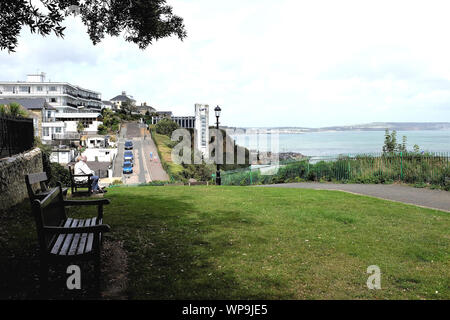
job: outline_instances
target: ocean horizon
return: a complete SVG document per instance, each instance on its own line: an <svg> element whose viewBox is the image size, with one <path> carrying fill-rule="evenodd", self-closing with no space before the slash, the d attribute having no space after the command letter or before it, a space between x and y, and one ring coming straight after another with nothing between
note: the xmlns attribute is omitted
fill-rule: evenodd
<svg viewBox="0 0 450 320"><path fill-rule="evenodd" d="M265 133L257 134L247 134L231 135L238 145L244 146L251 150L257 150L264 152L270 151L271 140L278 138L278 152L291 152L300 153L307 156L330 156L376 153L380 153L384 144L385 135L385 131L324 131L322 132L314 132L279 134L269 134ZM413 131L397 131L397 143L402 143L402 137L407 136L407 150L413 151L413 147L416 143L423 152L450 152L450 130L415 130ZM276 141L272 144L276 147Z"/></svg>

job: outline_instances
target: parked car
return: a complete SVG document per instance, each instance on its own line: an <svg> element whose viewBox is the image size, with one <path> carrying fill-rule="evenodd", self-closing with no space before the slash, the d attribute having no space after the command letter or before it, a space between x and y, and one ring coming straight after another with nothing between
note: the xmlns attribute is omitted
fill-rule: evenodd
<svg viewBox="0 0 450 320"><path fill-rule="evenodd" d="M129 161L125 161L123 164L123 173L125 174L129 174L133 173L133 167L131 162Z"/></svg>
<svg viewBox="0 0 450 320"><path fill-rule="evenodd" d="M133 142L129 140L128 139L125 143L125 150L132 150L133 148Z"/></svg>
<svg viewBox="0 0 450 320"><path fill-rule="evenodd" d="M127 161L132 163L133 166L133 152L131 151L125 151L124 154L124 162Z"/></svg>

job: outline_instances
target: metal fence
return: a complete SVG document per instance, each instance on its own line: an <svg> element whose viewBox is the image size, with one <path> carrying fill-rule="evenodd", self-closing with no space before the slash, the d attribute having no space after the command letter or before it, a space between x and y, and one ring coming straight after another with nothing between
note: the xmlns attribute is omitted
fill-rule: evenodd
<svg viewBox="0 0 450 320"><path fill-rule="evenodd" d="M0 115L0 157L11 156L23 152L32 148L34 143L34 133L33 120L28 118L20 118L12 117L4 115Z"/></svg>
<svg viewBox="0 0 450 320"><path fill-rule="evenodd" d="M426 183L446 186L450 186L450 153L411 153L367 154L320 157L309 157L304 160L280 164L279 168L270 172L269 168L250 168L222 173L222 184L227 185L244 185L278 183L301 181L336 181L368 183L381 183L399 181L410 183Z"/></svg>

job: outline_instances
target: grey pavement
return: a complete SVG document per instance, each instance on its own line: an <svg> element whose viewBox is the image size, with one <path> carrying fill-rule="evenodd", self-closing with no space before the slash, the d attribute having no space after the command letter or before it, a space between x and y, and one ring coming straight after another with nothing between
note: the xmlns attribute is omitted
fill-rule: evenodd
<svg viewBox="0 0 450 320"><path fill-rule="evenodd" d="M292 183L268 185L262 185L256 187L298 188L322 190L335 190L370 196L410 204L450 212L450 192L441 190L434 190L422 188L416 188L408 186L392 184L393 185L381 184L342 184L322 183L309 182L305 183Z"/></svg>
<svg viewBox="0 0 450 320"><path fill-rule="evenodd" d="M149 169L150 176L152 181L169 181L170 179L168 175L163 168L159 158L158 160L158 155L157 148L154 142L151 138L151 135L147 132L145 132L145 138L142 142L144 146L143 149L145 154L146 164ZM150 151L153 155L153 159L150 159Z"/></svg>

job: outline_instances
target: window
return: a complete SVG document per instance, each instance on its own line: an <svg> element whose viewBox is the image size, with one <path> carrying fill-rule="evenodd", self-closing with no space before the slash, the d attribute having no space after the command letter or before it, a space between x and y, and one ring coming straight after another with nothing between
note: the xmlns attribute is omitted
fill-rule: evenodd
<svg viewBox="0 0 450 320"><path fill-rule="evenodd" d="M57 99L55 98L50 98L50 102L55 103L57 102Z"/></svg>
<svg viewBox="0 0 450 320"><path fill-rule="evenodd" d="M53 91L57 91L56 88L56 86L50 86L50 89L48 90Z"/></svg>
<svg viewBox="0 0 450 320"><path fill-rule="evenodd" d="M41 86L37 86L36 90L38 91L36 92L42 92L43 91L43 87Z"/></svg>
<svg viewBox="0 0 450 320"><path fill-rule="evenodd" d="M55 127L55 128L54 132L57 133L61 133L61 127Z"/></svg>
<svg viewBox="0 0 450 320"><path fill-rule="evenodd" d="M44 127L43 130L43 136L49 136L49 128L48 127Z"/></svg>
<svg viewBox="0 0 450 320"><path fill-rule="evenodd" d="M19 92L30 92L30 87L28 86L19 86Z"/></svg>

